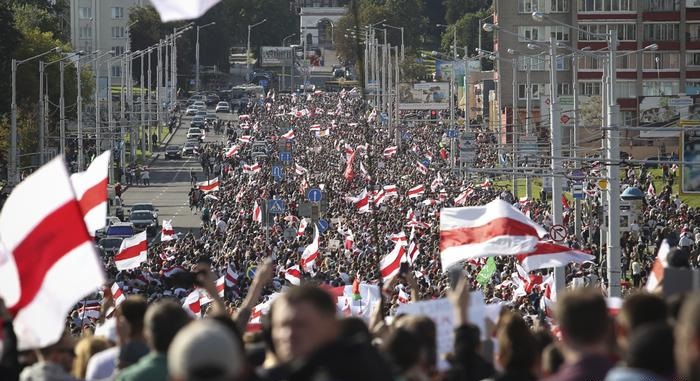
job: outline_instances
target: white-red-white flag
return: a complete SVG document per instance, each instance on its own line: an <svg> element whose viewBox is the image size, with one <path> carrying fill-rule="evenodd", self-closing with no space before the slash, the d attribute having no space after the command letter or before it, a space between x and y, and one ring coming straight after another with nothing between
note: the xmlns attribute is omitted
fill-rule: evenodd
<svg viewBox="0 0 700 381"><path fill-rule="evenodd" d="M647 195L651 197L652 197L656 196L656 192L655 188L654 183L650 181L649 187L648 187L647 191Z"/></svg>
<svg viewBox="0 0 700 381"><path fill-rule="evenodd" d="M387 185L383 187L383 189L385 193L385 197L387 198L394 197L398 197L398 190L396 186L397 185Z"/></svg>
<svg viewBox="0 0 700 381"><path fill-rule="evenodd" d="M357 197L353 198L353 202L359 214L360 213L366 213L370 211L369 204L369 197L366 187Z"/></svg>
<svg viewBox="0 0 700 381"><path fill-rule="evenodd" d="M665 268L668 267L668 263L667 258L669 253L671 249L667 241L664 239L660 247L650 273L648 277L647 283L645 287L647 291L651 292L655 292L663 280Z"/></svg>
<svg viewBox="0 0 700 381"><path fill-rule="evenodd" d="M399 289L398 292L398 296L397 298L399 303L404 304L405 304L410 302L410 294L406 292L402 289Z"/></svg>
<svg viewBox="0 0 700 381"><path fill-rule="evenodd" d="M480 185L479 183L479 187L486 189L488 189L492 187L492 183L490 179L486 178Z"/></svg>
<svg viewBox="0 0 700 381"><path fill-rule="evenodd" d="M407 258L409 263L412 264L414 263L416 259L420 254L419 248L415 241L411 238L410 243L407 250L406 257Z"/></svg>
<svg viewBox="0 0 700 381"><path fill-rule="evenodd" d="M86 226L90 235L94 237L95 231L105 227L107 213L108 189L107 191L109 166L111 155L111 151L107 150L95 158L86 171L73 174L70 177L72 185L84 216Z"/></svg>
<svg viewBox="0 0 700 381"><path fill-rule="evenodd" d="M457 205L464 205L469 198L474 194L474 190L470 185L466 190L461 193L454 199L454 203Z"/></svg>
<svg viewBox="0 0 700 381"><path fill-rule="evenodd" d="M295 173L298 175L303 175L309 172L308 171L308 170L302 166L298 164L295 164Z"/></svg>
<svg viewBox="0 0 700 381"><path fill-rule="evenodd" d="M162 22L164 23L181 20L189 20L196 19L203 15L212 7L222 0L190 0L184 1L162 0L151 0L151 3L155 8L159 14Z"/></svg>
<svg viewBox="0 0 700 381"><path fill-rule="evenodd" d="M207 193L219 190L220 184L218 177L199 182L196 183L196 187L205 193Z"/></svg>
<svg viewBox="0 0 700 381"><path fill-rule="evenodd" d="M351 229L349 227L346 234L345 233L344 242L344 248L347 250L352 250L354 245L354 235Z"/></svg>
<svg viewBox="0 0 700 381"><path fill-rule="evenodd" d="M243 164L243 172L247 174L253 174L257 173L261 171L261 165L258 163L256 163L252 165Z"/></svg>
<svg viewBox="0 0 700 381"><path fill-rule="evenodd" d="M375 191L375 193L373 197L373 201L374 205L378 207L379 206L384 202L386 198L386 194L384 190L380 189L379 191Z"/></svg>
<svg viewBox="0 0 700 381"><path fill-rule="evenodd" d="M116 268L120 271L128 270L138 268L141 264L147 260L147 233L144 229L144 231L131 237L123 239L119 251L114 258Z"/></svg>
<svg viewBox="0 0 700 381"><path fill-rule="evenodd" d="M239 136L238 140L243 143L250 143L252 140L252 136L248 135L244 135L240 137Z"/></svg>
<svg viewBox="0 0 700 381"><path fill-rule="evenodd" d="M219 297L223 298L225 294L225 276L222 276L216 280L215 285L217 293ZM213 300L208 292L203 289L200 289L200 305L204 305L212 302Z"/></svg>
<svg viewBox="0 0 700 381"><path fill-rule="evenodd" d="M312 243L307 246L304 250L301 259L300 267L305 271L310 272L314 271L315 266L315 262L319 255L320 251L319 247L320 235L319 236L318 226L314 223L314 235Z"/></svg>
<svg viewBox="0 0 700 381"><path fill-rule="evenodd" d="M115 308L119 307L120 304L126 300L126 296L123 292L120 286L116 282L112 284L111 289L112 296L114 303Z"/></svg>
<svg viewBox="0 0 700 381"><path fill-rule="evenodd" d="M238 145L234 145L229 148L228 149L225 155L226 155L227 158L230 158L237 154L240 148Z"/></svg>
<svg viewBox="0 0 700 381"><path fill-rule="evenodd" d="M428 173L428 169L427 166L426 166L420 162L417 161L416 164L416 168L418 171L419 172L423 174L427 174Z"/></svg>
<svg viewBox="0 0 700 381"><path fill-rule="evenodd" d="M311 132L319 132L321 128L321 125L319 124L313 124L312 126L311 124L309 128Z"/></svg>
<svg viewBox="0 0 700 381"><path fill-rule="evenodd" d="M183 273L188 271L183 267L179 265L175 265L170 267L162 269L162 274L167 278L169 278L179 273Z"/></svg>
<svg viewBox="0 0 700 381"><path fill-rule="evenodd" d="M182 305L185 310L193 316L197 317L201 317L201 294L199 289L195 289L186 297Z"/></svg>
<svg viewBox="0 0 700 381"><path fill-rule="evenodd" d="M296 285L296 286L300 285L301 281L301 272L300 267L299 265L295 265L285 270L285 279L289 281L292 285Z"/></svg>
<svg viewBox="0 0 700 381"><path fill-rule="evenodd" d="M393 250L388 254L381 259L380 264L380 272L383 279L386 284L395 276L399 273L400 265L405 255L406 251L405 246L397 242Z"/></svg>
<svg viewBox="0 0 700 381"><path fill-rule="evenodd" d="M255 222L262 223L263 221L261 208L258 203L255 199L253 208L252 213L253 222Z"/></svg>
<svg viewBox="0 0 700 381"><path fill-rule="evenodd" d="M431 183L431 191L435 192L435 191L443 185L443 180L441 176L440 172L437 172L437 176L436 177Z"/></svg>
<svg viewBox="0 0 700 381"><path fill-rule="evenodd" d="M161 241L168 241L173 240L177 238L176 234L172 225L172 220L163 220L162 223L161 237Z"/></svg>
<svg viewBox="0 0 700 381"><path fill-rule="evenodd" d="M383 156L387 158L392 156L396 154L397 152L397 146L391 146L386 148L385 148L383 152Z"/></svg>
<svg viewBox="0 0 700 381"><path fill-rule="evenodd" d="M98 258L94 245L85 225L84 216L63 160L59 157L52 160L17 185L6 201L0 215L0 247L4 252L5 259L0 263L0 294L13 317L14 330L18 338L18 349L23 350L45 347L56 342L61 336L65 327L65 317L80 299L96 290L105 280L101 262Z"/></svg>
<svg viewBox="0 0 700 381"><path fill-rule="evenodd" d="M387 236L390 240L396 244L399 244L404 246L408 244L408 240L404 231L403 230L398 233L391 234Z"/></svg>
<svg viewBox="0 0 700 381"><path fill-rule="evenodd" d="M441 210L440 219L440 245L442 265L444 272L451 266L463 260L481 257L501 255L514 255L532 252L540 240L547 232L511 205L503 200L497 199L483 206L454 208L445 208Z"/></svg>
<svg viewBox="0 0 700 381"><path fill-rule="evenodd" d="M296 139L295 138L295 134L293 129L290 129L289 131L282 135L281 134L281 138L288 140Z"/></svg>
<svg viewBox="0 0 700 381"><path fill-rule="evenodd" d="M227 271L225 275L225 283L227 287L233 287L233 286L238 284L238 281L239 275L233 268L230 264L227 267Z"/></svg>
<svg viewBox="0 0 700 381"><path fill-rule="evenodd" d="M298 240L298 238L303 236L306 229L308 225L308 219L306 218L302 218L299 223L299 224L296 235Z"/></svg>
<svg viewBox="0 0 700 381"><path fill-rule="evenodd" d="M407 191L407 194L408 198L417 198L424 194L425 190L424 184L423 186L422 184L411 188Z"/></svg>
<svg viewBox="0 0 700 381"><path fill-rule="evenodd" d="M538 242L534 250L528 253L516 255L516 257L525 271L531 271L544 268L565 266L570 263L582 263L586 261L594 260L595 256L584 252L550 242L543 241Z"/></svg>

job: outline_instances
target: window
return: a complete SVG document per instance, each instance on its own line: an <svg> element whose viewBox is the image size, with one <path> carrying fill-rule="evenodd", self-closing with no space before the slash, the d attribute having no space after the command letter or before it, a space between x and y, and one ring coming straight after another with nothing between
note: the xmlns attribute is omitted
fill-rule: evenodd
<svg viewBox="0 0 700 381"><path fill-rule="evenodd" d="M678 94L680 89L679 82L678 80L667 80L663 81L653 80L646 80L642 82L643 94L645 96L652 96L671 95Z"/></svg>
<svg viewBox="0 0 700 381"><path fill-rule="evenodd" d="M111 68L111 76L114 77L121 77L121 66L119 65L112 65Z"/></svg>
<svg viewBox="0 0 700 381"><path fill-rule="evenodd" d="M578 12L626 12L635 11L636 9L635 5L637 0L578 0L578 6L577 8Z"/></svg>
<svg viewBox="0 0 700 381"><path fill-rule="evenodd" d="M569 11L569 6L570 0L549 0L549 8L547 11L551 13L568 13Z"/></svg>
<svg viewBox="0 0 700 381"><path fill-rule="evenodd" d="M679 53L663 52L643 52L643 70L676 70L680 68L680 60Z"/></svg>
<svg viewBox="0 0 700 381"><path fill-rule="evenodd" d="M531 13L537 11L548 13L569 13L569 4L571 0L518 0L518 13Z"/></svg>
<svg viewBox="0 0 700 381"><path fill-rule="evenodd" d="M527 71L529 67L529 71L545 71L547 66L545 57L539 56L522 56L518 58L518 71Z"/></svg>
<svg viewBox="0 0 700 381"><path fill-rule="evenodd" d="M700 66L700 52L698 51L692 51L686 53L686 65L690 67L696 67Z"/></svg>
<svg viewBox="0 0 700 381"><path fill-rule="evenodd" d="M122 7L112 7L111 10L111 18L114 19L123 19L124 17L124 8Z"/></svg>
<svg viewBox="0 0 700 381"><path fill-rule="evenodd" d="M91 7L80 7L79 10L79 18L82 19L88 19L92 18L92 11Z"/></svg>
<svg viewBox="0 0 700 381"><path fill-rule="evenodd" d="M540 99L540 89L543 88L543 84L533 83L530 84L531 90L530 99ZM527 87L525 83L519 83L518 86L518 98L521 100L526 100L527 96L526 89Z"/></svg>
<svg viewBox="0 0 700 381"><path fill-rule="evenodd" d="M125 28L122 26L115 26L111 28L111 30L112 38L117 39L124 38L125 36Z"/></svg>
<svg viewBox="0 0 700 381"><path fill-rule="evenodd" d="M597 96L601 95L601 82L599 81L591 82L579 81L579 94L586 96Z"/></svg>
<svg viewBox="0 0 700 381"><path fill-rule="evenodd" d="M79 29L79 38L82 39L92 39L92 26L90 25L86 25L84 26L80 26Z"/></svg>
<svg viewBox="0 0 700 381"><path fill-rule="evenodd" d="M528 14L533 12L542 10L543 1L533 0L519 0L518 3L518 12L521 13L528 13Z"/></svg>
<svg viewBox="0 0 700 381"><path fill-rule="evenodd" d="M110 50L114 51L114 55L115 57L123 54L125 50L125 47L123 46L115 46Z"/></svg>
<svg viewBox="0 0 700 381"><path fill-rule="evenodd" d="M628 55L624 55L616 58L616 63L617 69L624 70L636 70L637 66L637 54L630 54Z"/></svg>
<svg viewBox="0 0 700 381"><path fill-rule="evenodd" d="M679 23L651 23L649 24L644 24L644 40L656 42L657 41L675 41L679 40Z"/></svg>
<svg viewBox="0 0 700 381"><path fill-rule="evenodd" d="M687 24L687 28L686 37L687 41L696 41L700 40L700 23L689 23Z"/></svg>
<svg viewBox="0 0 700 381"><path fill-rule="evenodd" d="M680 11L680 0L643 0L643 10L647 12L664 11Z"/></svg>
<svg viewBox="0 0 700 381"><path fill-rule="evenodd" d="M578 39L581 41L595 41L606 40L606 34L610 31L617 31L617 36L619 41L636 41L636 24L628 23L622 24L579 24L579 28L584 30L578 33Z"/></svg>
<svg viewBox="0 0 700 381"><path fill-rule="evenodd" d="M686 87L685 94L690 95L696 95L700 94L700 81L686 81Z"/></svg>
<svg viewBox="0 0 700 381"><path fill-rule="evenodd" d="M570 37L569 27L559 26L549 26L551 27L547 27L549 36L554 38L556 42L557 41L569 41Z"/></svg>
<svg viewBox="0 0 700 381"><path fill-rule="evenodd" d="M602 58L587 56L589 55L584 55L579 58L578 65L578 70L602 70L603 66L603 60Z"/></svg>
<svg viewBox="0 0 700 381"><path fill-rule="evenodd" d="M618 98L636 98L636 81L621 81L617 80L615 84L615 93Z"/></svg>
<svg viewBox="0 0 700 381"><path fill-rule="evenodd" d="M571 66L571 61L570 57L557 57L556 60L556 70L559 71L566 71L570 70Z"/></svg>
<svg viewBox="0 0 700 381"><path fill-rule="evenodd" d="M544 41L539 38L544 38L543 27L535 26L520 26L519 29L519 34L518 32L520 42L539 41Z"/></svg>
<svg viewBox="0 0 700 381"><path fill-rule="evenodd" d="M557 94L560 95L570 95L572 94L571 89L571 84L565 82L563 83L559 82L561 83L557 83Z"/></svg>

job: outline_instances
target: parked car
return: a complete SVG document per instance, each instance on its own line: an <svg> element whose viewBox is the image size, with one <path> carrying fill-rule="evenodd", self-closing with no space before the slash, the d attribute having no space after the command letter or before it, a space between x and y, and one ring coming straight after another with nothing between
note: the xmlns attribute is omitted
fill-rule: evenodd
<svg viewBox="0 0 700 381"><path fill-rule="evenodd" d="M126 238L133 236L135 233L134 225L129 222L120 222L113 224L107 228L107 236L110 236Z"/></svg>
<svg viewBox="0 0 700 381"><path fill-rule="evenodd" d="M105 255L113 256L117 254L121 246L122 240L123 242L124 237L114 236L107 236L102 238L98 241L97 245L101 252Z"/></svg>
<svg viewBox="0 0 700 381"><path fill-rule="evenodd" d="M130 221L134 226L136 232L141 232L146 230L148 236L152 236L156 233L158 225L157 217L154 216L154 212L147 210L132 210L130 217Z"/></svg>
<svg viewBox="0 0 700 381"><path fill-rule="evenodd" d="M165 150L165 158L168 159L180 159L181 157L181 147L177 145L168 145Z"/></svg>
<svg viewBox="0 0 700 381"><path fill-rule="evenodd" d="M227 102L219 102L216 106L215 108L215 112L218 113L220 112L229 113L231 112L231 108L229 103Z"/></svg>

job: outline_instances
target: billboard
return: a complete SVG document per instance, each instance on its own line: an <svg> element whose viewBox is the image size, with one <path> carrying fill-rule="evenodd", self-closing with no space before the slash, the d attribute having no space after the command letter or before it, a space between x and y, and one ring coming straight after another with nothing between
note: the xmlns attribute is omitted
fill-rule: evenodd
<svg viewBox="0 0 700 381"><path fill-rule="evenodd" d="M700 193L700 130L693 130L689 129L682 132L681 139L681 161L688 164L680 165L681 187L681 193ZM700 121L682 121L678 124L683 127L700 127Z"/></svg>
<svg viewBox="0 0 700 381"><path fill-rule="evenodd" d="M261 66L266 67L292 66L292 54L293 52L291 47L271 47L261 47Z"/></svg>
<svg viewBox="0 0 700 381"><path fill-rule="evenodd" d="M445 82L427 82L425 83L401 83L399 87L399 110L428 110L449 109L449 84Z"/></svg>
<svg viewBox="0 0 700 381"><path fill-rule="evenodd" d="M640 97L639 108L639 125L645 127L660 127L657 129L641 131L640 138L655 138L678 137L680 134L676 131L663 131L663 127L677 127L679 120L700 120L700 105L695 105L693 97L684 95L676 96L654 96Z"/></svg>

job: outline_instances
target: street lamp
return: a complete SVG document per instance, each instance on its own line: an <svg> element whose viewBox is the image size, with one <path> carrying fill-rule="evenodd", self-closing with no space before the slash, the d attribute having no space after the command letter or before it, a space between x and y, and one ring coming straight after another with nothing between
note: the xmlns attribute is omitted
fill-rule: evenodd
<svg viewBox="0 0 700 381"><path fill-rule="evenodd" d="M251 51L250 53L251 35L251 30L255 27L260 25L267 21L267 19L263 19L263 20L255 24L250 25L249 23L248 28L247 42L246 59L246 71L247 81L251 81L251 74L250 72L251 68L250 57Z"/></svg>
<svg viewBox="0 0 700 381"><path fill-rule="evenodd" d="M17 108L16 99L17 95L16 82L17 69L22 64L49 54L60 51L60 47L55 47L47 51L29 58L23 60L11 59L11 135L10 150L8 164L8 183L12 186L19 183L18 153L17 138Z"/></svg>
<svg viewBox="0 0 700 381"><path fill-rule="evenodd" d="M200 44L199 42L200 30L210 26L216 25L214 21L209 23L201 26L197 26L196 33L196 77L195 92L199 94L200 86Z"/></svg>
<svg viewBox="0 0 700 381"><path fill-rule="evenodd" d="M65 115L64 80L65 60L85 54L83 50L67 55L57 60L51 61L44 65L44 69L55 63L59 63L59 84L60 90L59 99L59 140L60 138L59 146L61 155L65 155Z"/></svg>
<svg viewBox="0 0 700 381"><path fill-rule="evenodd" d="M401 34L401 59L403 62L405 57L404 48L404 27L399 27L393 26L385 23L381 25L385 27L386 27L400 30Z"/></svg>
<svg viewBox="0 0 700 381"><path fill-rule="evenodd" d="M296 36L296 33L293 33L283 38L282 41L281 46L286 46L286 40L292 37Z"/></svg>

